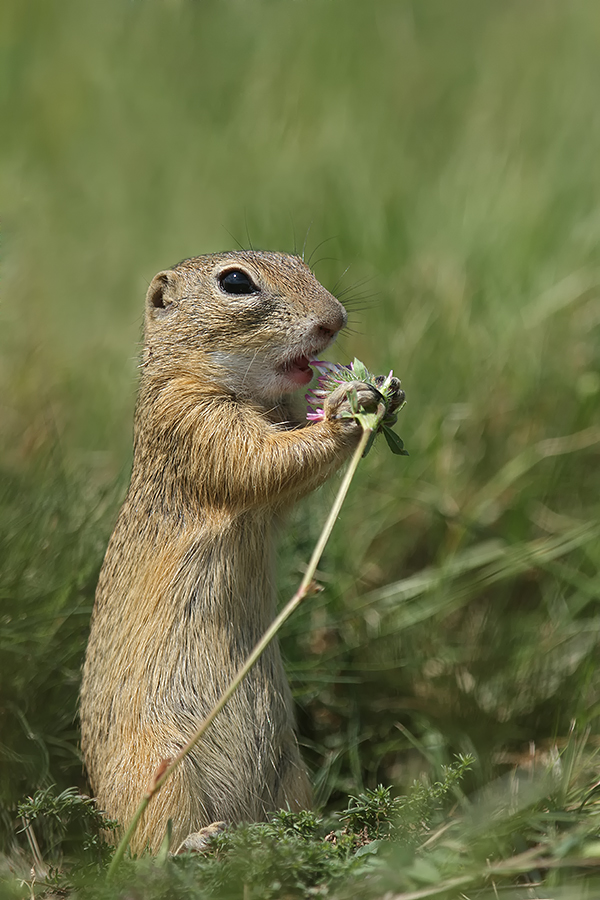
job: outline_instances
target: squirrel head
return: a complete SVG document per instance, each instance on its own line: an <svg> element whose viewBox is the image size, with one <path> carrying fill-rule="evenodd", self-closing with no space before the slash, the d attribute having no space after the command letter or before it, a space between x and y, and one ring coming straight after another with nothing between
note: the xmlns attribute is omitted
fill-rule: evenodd
<svg viewBox="0 0 600 900"><path fill-rule="evenodd" d="M151 282L146 299L145 334L143 369L145 377L156 377L162 380L184 373L206 380L237 395L268 402L308 384L313 376L308 361L329 346L347 322L346 311L339 301L323 287L299 257L270 252L240 251L208 255L184 260L172 268L158 273Z"/></svg>

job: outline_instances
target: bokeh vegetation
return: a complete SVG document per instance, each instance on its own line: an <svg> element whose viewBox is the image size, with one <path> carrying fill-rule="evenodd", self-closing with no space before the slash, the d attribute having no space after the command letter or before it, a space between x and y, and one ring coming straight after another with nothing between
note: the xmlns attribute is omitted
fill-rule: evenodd
<svg viewBox="0 0 600 900"><path fill-rule="evenodd" d="M476 757L463 791L481 790L510 769L538 773L562 755L578 761L551 803L565 812L574 795L593 808L578 779L598 743L600 610L600 166L600 12L593 0L482 3L478 0L253 0L107 0L103 3L6 0L0 7L0 211L2 215L0 333L0 828L8 854L30 852L15 831L17 802L38 789L86 786L79 756L76 711L80 666L99 565L127 481L143 294L155 271L188 256L242 245L303 252L324 284L338 293L351 312L350 328L335 348L340 362L359 356L371 369L401 376L409 401L397 427L411 455L405 460L376 447L362 466L322 564L323 593L305 603L282 640L298 705L299 728L321 805L345 807L350 794L386 785L404 794L422 772L432 779L461 752ZM335 487L328 486L297 510L281 543L281 595L294 591ZM540 840L540 820L511 819L511 838L493 839L480 858L503 858ZM575 857L595 827L556 816L545 837L568 829ZM571 870L558 868L555 883L571 885ZM454 856L468 852L473 840L465 838Z"/></svg>

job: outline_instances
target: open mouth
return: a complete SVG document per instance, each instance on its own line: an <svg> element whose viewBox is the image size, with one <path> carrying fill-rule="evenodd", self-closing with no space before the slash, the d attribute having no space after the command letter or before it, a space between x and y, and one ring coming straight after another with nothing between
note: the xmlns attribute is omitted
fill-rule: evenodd
<svg viewBox="0 0 600 900"><path fill-rule="evenodd" d="M314 374L309 364L309 360L307 356L300 356L290 360L283 365L281 370L288 379L296 385L301 386L307 385L312 379Z"/></svg>

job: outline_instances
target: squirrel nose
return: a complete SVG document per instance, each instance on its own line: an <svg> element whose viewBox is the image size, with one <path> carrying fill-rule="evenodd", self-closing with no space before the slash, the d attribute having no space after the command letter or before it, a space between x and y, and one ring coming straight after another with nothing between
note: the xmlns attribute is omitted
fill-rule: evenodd
<svg viewBox="0 0 600 900"><path fill-rule="evenodd" d="M340 309L331 314L326 320L317 322L315 326L315 332L321 337L330 340L346 325L347 319L347 315L345 310L340 304Z"/></svg>
<svg viewBox="0 0 600 900"><path fill-rule="evenodd" d="M318 325L317 328L319 335L329 340L336 334L339 329L333 329L327 326L322 325Z"/></svg>

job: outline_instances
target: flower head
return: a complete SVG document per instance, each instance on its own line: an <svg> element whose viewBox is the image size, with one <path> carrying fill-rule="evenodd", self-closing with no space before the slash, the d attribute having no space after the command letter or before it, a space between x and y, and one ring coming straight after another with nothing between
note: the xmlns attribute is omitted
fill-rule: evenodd
<svg viewBox="0 0 600 900"><path fill-rule="evenodd" d="M307 413L307 421L322 421L326 418L322 404L327 395L344 382L356 380L354 376L347 377L350 373L350 366L343 366L339 364L320 360L312 360L309 365L318 371L317 386L308 391L305 398L311 408Z"/></svg>
<svg viewBox="0 0 600 900"><path fill-rule="evenodd" d="M397 413L404 403L404 395L399 389L399 384L391 369L387 376L376 376L369 372L362 362L355 358L351 364L343 365L321 360L312 360L309 365L318 372L317 385L304 396L309 407L306 418L312 422L320 422L325 420L324 401L328 395L344 383L361 382L369 385L378 392L385 409L373 424L365 411L353 406L354 416L366 427L374 430L374 434L382 430L390 447L395 454L407 455L401 440L391 429L397 419ZM349 396L351 403L356 402L356 391L353 401L349 387Z"/></svg>

